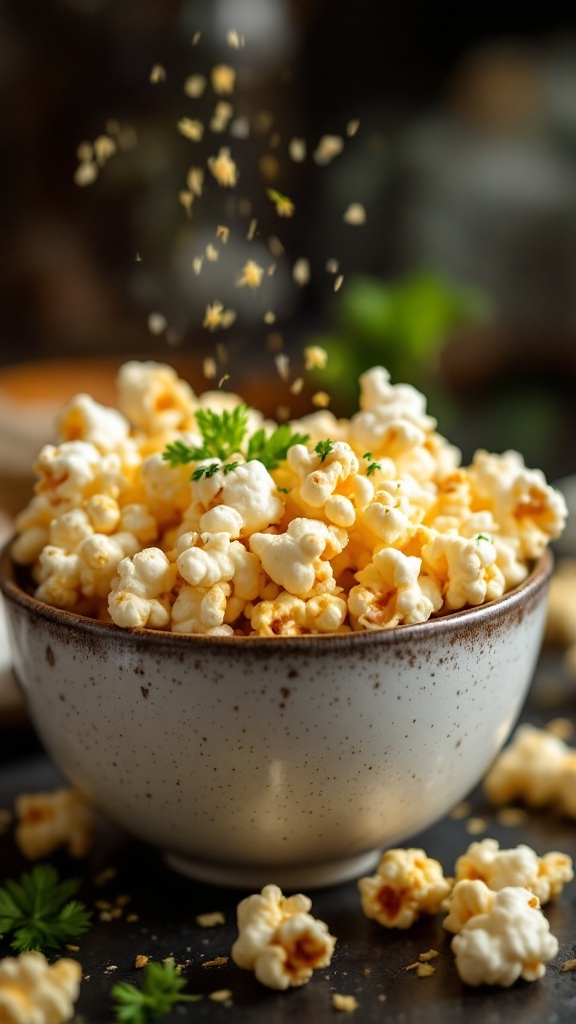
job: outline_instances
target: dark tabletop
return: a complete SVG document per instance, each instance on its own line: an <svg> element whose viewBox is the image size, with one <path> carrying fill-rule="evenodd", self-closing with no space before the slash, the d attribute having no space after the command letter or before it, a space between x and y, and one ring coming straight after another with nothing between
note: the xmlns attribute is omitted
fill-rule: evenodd
<svg viewBox="0 0 576 1024"><path fill-rule="evenodd" d="M164 1021L248 1021L257 1024L286 1024L295 1017L314 1024L346 1019L362 1024L503 1024L509 1020L530 1024L573 1024L576 1020L576 971L562 971L562 964L576 956L576 880L545 911L561 948L542 979L534 983L517 982L511 989L467 988L458 979L450 949L450 935L442 929L441 917L422 921L406 932L386 930L363 915L356 883L309 892L313 915L325 921L338 940L330 967L316 972L308 985L285 992L273 992L261 986L250 972L240 970L229 959L224 965L201 967L202 961L228 956L236 934L235 907L246 893L198 884L170 872L159 853L99 821L97 843L87 862L77 863L60 854L50 858L64 876L82 878L81 898L92 908L97 900L115 906L118 897L130 897L116 920L99 920L100 909L94 909L94 927L79 941L80 951L71 954L81 962L85 976L77 1006L77 1024L109 1024L113 1020L109 994L111 986L120 979L141 984L143 973L134 967L135 956L142 953L156 960L172 955L184 968L188 993L203 994L202 1000L175 1009ZM531 813L521 825L504 826L479 790L471 796L471 811L462 819L447 818L403 845L421 846L451 874L456 859L475 838L494 837L504 848L527 842L540 854L556 848L576 858L576 823L547 813ZM11 808L16 794L54 788L62 780L30 729L0 731L0 808ZM539 726L560 715L576 723L576 684L563 674L559 655L546 653L541 660L523 718ZM31 866L21 857L10 831L0 838L0 879L15 877ZM406 968L431 948L439 951L433 976L420 978ZM338 1013L331 1004L334 992L355 995L359 1005L353 1014ZM208 928L196 924L197 914L222 911L226 924ZM485 830L474 837L468 831L471 816L485 819ZM103 884L94 884L104 869L114 867L116 874ZM209 993L230 989L231 999L215 1002ZM10 953L7 940L0 941L0 956Z"/></svg>

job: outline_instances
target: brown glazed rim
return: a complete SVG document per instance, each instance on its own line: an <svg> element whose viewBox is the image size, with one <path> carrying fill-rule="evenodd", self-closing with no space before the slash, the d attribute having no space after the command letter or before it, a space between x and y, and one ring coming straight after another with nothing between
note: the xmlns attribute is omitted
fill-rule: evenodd
<svg viewBox="0 0 576 1024"><path fill-rule="evenodd" d="M242 636L209 636L198 634L180 634L144 628L130 629L97 620L45 604L25 592L15 580L9 541L0 551L0 591L8 602L17 605L29 615L78 632L110 639L124 637L127 645L140 644L147 640L155 646L213 650L223 647L262 647L272 645L294 653L295 648L327 651L337 645L344 648L363 645L408 643L423 639L425 635L433 637L471 627L487 626L518 610L543 590L551 574L554 562L551 551L547 548L526 579L518 586L491 602L431 619L419 624L338 634L307 634L295 637Z"/></svg>

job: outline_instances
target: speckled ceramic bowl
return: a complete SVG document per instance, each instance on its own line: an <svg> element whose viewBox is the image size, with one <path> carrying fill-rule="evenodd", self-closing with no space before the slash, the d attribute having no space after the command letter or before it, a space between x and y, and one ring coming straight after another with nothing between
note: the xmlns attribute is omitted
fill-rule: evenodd
<svg viewBox="0 0 576 1024"><path fill-rule="evenodd" d="M252 638L184 636L147 630L128 631L49 607L28 596L15 580L7 551L3 554L0 582L7 604L16 672L39 734L65 776L111 818L138 837L163 849L172 866L211 883L254 887L272 881L290 889L336 883L371 870L381 848L404 841L445 814L477 783L512 729L530 682L542 637L551 556L547 553L523 585L491 604L415 626L345 635L286 638Z"/></svg>

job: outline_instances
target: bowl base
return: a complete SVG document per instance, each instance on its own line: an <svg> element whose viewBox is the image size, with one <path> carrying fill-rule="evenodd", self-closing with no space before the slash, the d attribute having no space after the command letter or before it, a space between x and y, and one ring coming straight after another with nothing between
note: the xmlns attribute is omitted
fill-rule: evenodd
<svg viewBox="0 0 576 1024"><path fill-rule="evenodd" d="M341 884L373 872L380 858L381 850L372 851L331 863L280 867L255 867L215 864L199 861L169 852L164 852L164 859L168 866L179 873L198 881L221 887L260 890L265 884L274 883L285 891L292 891L333 886Z"/></svg>

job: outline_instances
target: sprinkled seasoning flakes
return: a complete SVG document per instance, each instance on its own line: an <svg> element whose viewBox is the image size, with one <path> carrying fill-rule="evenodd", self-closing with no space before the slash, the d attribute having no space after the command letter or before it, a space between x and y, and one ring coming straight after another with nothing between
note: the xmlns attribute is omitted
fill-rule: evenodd
<svg viewBox="0 0 576 1024"><path fill-rule="evenodd" d="M236 282L237 287L241 287L246 286L253 290L260 287L264 272L264 268L252 260L248 260L239 275Z"/></svg>
<svg viewBox="0 0 576 1024"><path fill-rule="evenodd" d="M184 93L191 98L200 98L204 93L207 83L205 76L201 74L195 74L186 78L183 88Z"/></svg>
<svg viewBox="0 0 576 1024"><path fill-rule="evenodd" d="M344 147L344 140L339 136L327 134L321 137L317 147L313 153L313 159L316 164L321 166L329 164L332 160L342 152Z"/></svg>
<svg viewBox="0 0 576 1024"><path fill-rule="evenodd" d="M148 328L151 334L156 335L162 334L167 329L167 321L163 314L156 312L151 312L148 317Z"/></svg>
<svg viewBox="0 0 576 1024"><path fill-rule="evenodd" d="M302 257L297 259L293 266L292 273L293 280L300 286L304 286L308 284L310 280L310 264L308 258Z"/></svg>
<svg viewBox="0 0 576 1024"><path fill-rule="evenodd" d="M191 141L201 141L204 133L204 126L202 122L198 120L194 120L187 117L182 117L177 123L178 129L183 136Z"/></svg>
<svg viewBox="0 0 576 1024"><path fill-rule="evenodd" d="M268 198L274 203L278 216L288 218L293 216L295 209L294 203L285 195L274 189L267 189Z"/></svg>
<svg viewBox="0 0 576 1024"><path fill-rule="evenodd" d="M343 1012L353 1012L358 1008L359 1004L356 998L352 995L348 995L337 993L332 994L332 1005L335 1010Z"/></svg>
<svg viewBox="0 0 576 1024"><path fill-rule="evenodd" d="M283 353L280 353L275 356L275 363L278 374L283 381L288 381L290 370L290 361L288 356Z"/></svg>
<svg viewBox="0 0 576 1024"><path fill-rule="evenodd" d="M234 68L226 64L220 64L213 67L210 74L211 84L214 92L221 95L233 93L236 81L236 72Z"/></svg>
<svg viewBox="0 0 576 1024"><path fill-rule="evenodd" d="M288 148L289 156L294 162L298 163L303 162L306 158L306 144L304 139L300 138L293 138L289 141Z"/></svg>
<svg viewBox="0 0 576 1024"><path fill-rule="evenodd" d="M309 345L304 350L304 361L305 369L308 371L315 369L324 369L327 363L328 358L328 354L326 350L320 346L316 345Z"/></svg>
<svg viewBox="0 0 576 1024"><path fill-rule="evenodd" d="M217 156L213 156L208 159L208 165L212 174L220 186L228 188L236 187L237 181L237 168L236 164L232 158L228 147L221 147Z"/></svg>
<svg viewBox="0 0 576 1024"><path fill-rule="evenodd" d="M155 64L152 68L150 74L150 80L149 78L151 84L157 84L166 81L166 71L164 67L160 64Z"/></svg>

